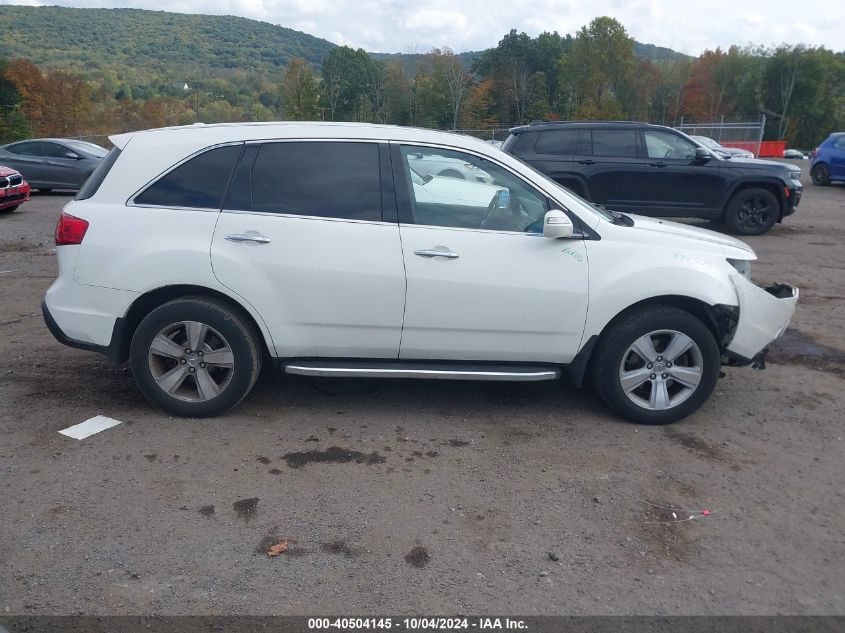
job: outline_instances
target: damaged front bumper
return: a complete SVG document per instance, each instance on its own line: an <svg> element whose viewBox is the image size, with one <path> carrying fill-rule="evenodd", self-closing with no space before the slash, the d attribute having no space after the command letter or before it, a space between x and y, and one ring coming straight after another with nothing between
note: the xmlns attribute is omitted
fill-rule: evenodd
<svg viewBox="0 0 845 633"><path fill-rule="evenodd" d="M729 364L744 365L752 364L756 368L765 368L765 354L770 343L781 336L789 324L795 310L799 295L799 290L791 285L778 283L764 288L759 288L740 274L730 276L737 292L739 313L737 322L724 354Z"/></svg>

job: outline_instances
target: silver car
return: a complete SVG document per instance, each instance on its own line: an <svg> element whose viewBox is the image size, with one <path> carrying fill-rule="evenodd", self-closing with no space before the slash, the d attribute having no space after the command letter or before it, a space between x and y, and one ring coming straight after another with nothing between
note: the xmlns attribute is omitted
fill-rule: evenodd
<svg viewBox="0 0 845 633"><path fill-rule="evenodd" d="M728 147L723 146L713 139L705 136L695 135L691 135L690 137L702 145L724 157L741 158L755 158L755 154L751 151L740 148Z"/></svg>
<svg viewBox="0 0 845 633"><path fill-rule="evenodd" d="M0 163L19 171L34 189L49 191L53 189L79 189L88 177L109 151L96 144L73 139L47 138L45 139L32 139L8 144L0 147Z"/></svg>

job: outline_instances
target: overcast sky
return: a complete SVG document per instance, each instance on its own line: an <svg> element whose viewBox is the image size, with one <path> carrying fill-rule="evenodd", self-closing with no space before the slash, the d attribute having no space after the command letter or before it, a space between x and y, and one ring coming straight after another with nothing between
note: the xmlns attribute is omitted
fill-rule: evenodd
<svg viewBox="0 0 845 633"><path fill-rule="evenodd" d="M572 33L598 15L609 15L618 19L635 39L695 55L708 48L748 43L774 45L782 43L820 45L839 51L845 49L845 0L631 0L416 0L108 0L0 0L0 4L59 5L73 7L128 7L193 13L237 15L294 28L335 42L376 52L423 52L434 46L449 46L456 51L480 50L494 46L511 27L535 36L545 30Z"/></svg>

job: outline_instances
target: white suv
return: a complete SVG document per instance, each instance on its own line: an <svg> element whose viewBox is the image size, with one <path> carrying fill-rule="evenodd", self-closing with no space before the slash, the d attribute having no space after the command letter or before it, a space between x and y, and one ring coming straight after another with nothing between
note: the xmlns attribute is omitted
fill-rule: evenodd
<svg viewBox="0 0 845 633"><path fill-rule="evenodd" d="M103 352L117 364L129 360L137 385L151 401L177 416L211 416L238 404L251 390L263 362L272 361L288 373L307 376L415 378L530 381L558 379L564 372L579 386L588 375L606 404L626 418L643 423L669 423L695 412L713 391L722 363L761 364L766 346L784 331L796 306L798 290L779 283L763 290L749 281L753 250L731 237L670 222L617 213L589 204L515 158L480 140L436 131L358 124L271 123L192 126L114 135L115 148L63 212L55 232L60 274L43 301L44 318L55 337L67 345ZM418 197L410 165L421 154L467 165L490 176L485 197L443 187L437 196Z"/></svg>

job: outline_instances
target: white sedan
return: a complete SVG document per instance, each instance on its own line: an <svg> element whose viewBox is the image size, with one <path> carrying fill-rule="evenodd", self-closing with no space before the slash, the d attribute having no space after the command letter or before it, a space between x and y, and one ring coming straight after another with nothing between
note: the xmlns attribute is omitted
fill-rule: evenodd
<svg viewBox="0 0 845 633"><path fill-rule="evenodd" d="M438 155L433 153L421 153L408 154L408 164L422 176L438 176L484 183L493 184L493 179L489 174L472 164L466 161Z"/></svg>

